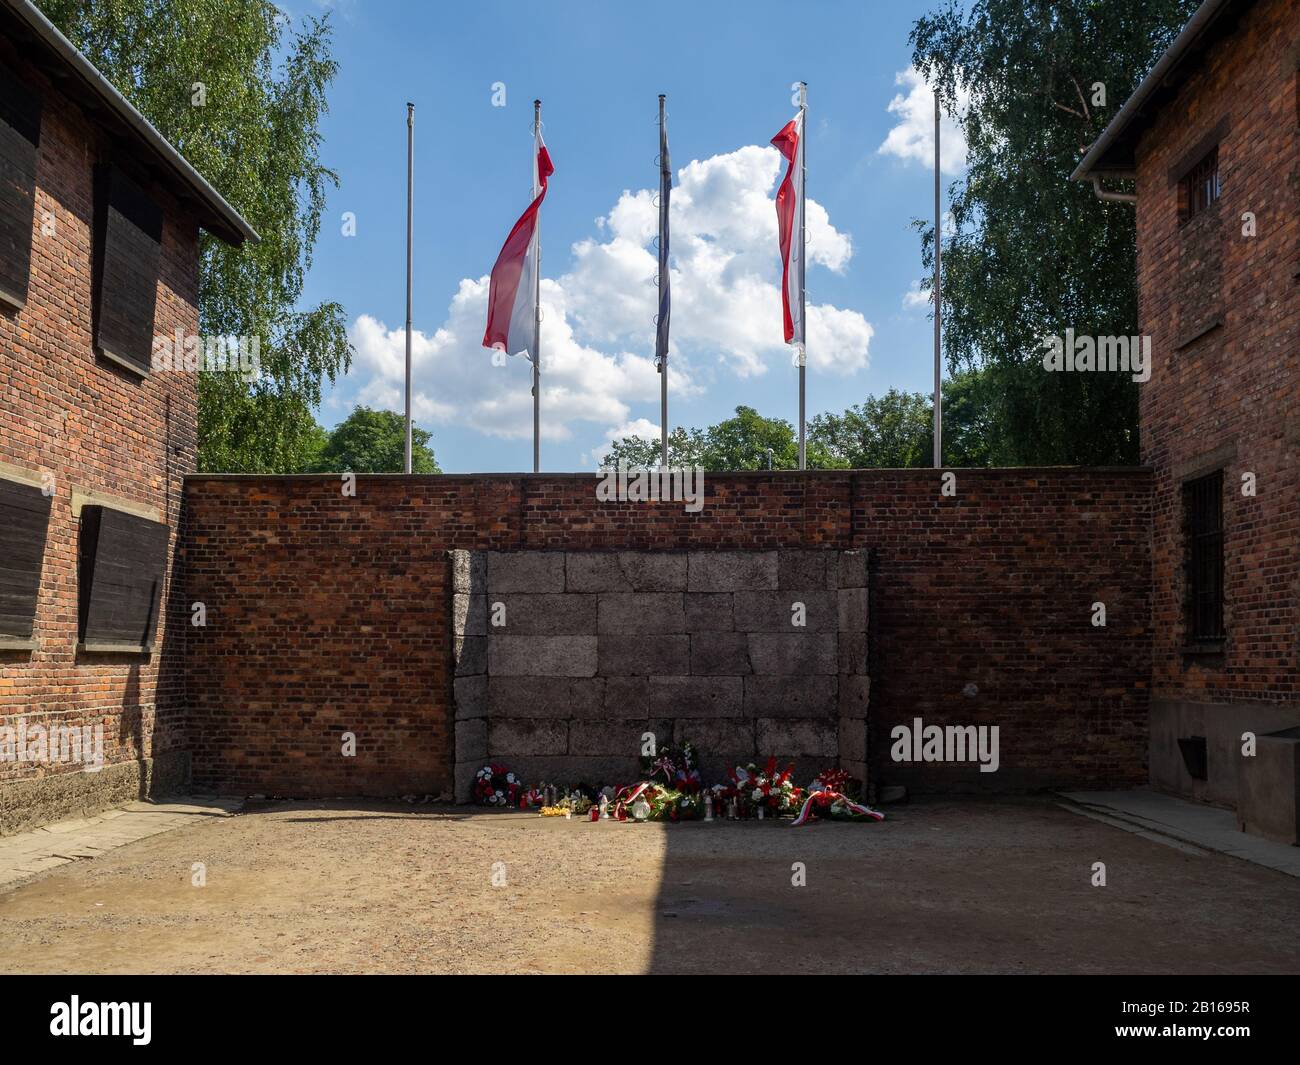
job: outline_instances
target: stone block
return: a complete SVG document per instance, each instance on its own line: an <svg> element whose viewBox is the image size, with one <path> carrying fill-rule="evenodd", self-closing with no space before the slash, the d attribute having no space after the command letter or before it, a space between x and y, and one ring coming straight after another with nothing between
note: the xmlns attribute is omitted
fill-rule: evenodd
<svg viewBox="0 0 1300 1065"><path fill-rule="evenodd" d="M489 672L495 676L532 676L589 677L596 675L597 659L597 637L593 635L542 636L538 635L491 635L487 638Z"/></svg>
<svg viewBox="0 0 1300 1065"><path fill-rule="evenodd" d="M735 629L742 632L779 632L783 633L834 632L837 626L837 611L836 592L805 588L801 590L787 590L772 592L738 592L734 594L733 620ZM805 624L799 627L791 623L796 617L794 603L803 603L802 617Z"/></svg>
<svg viewBox="0 0 1300 1065"><path fill-rule="evenodd" d="M449 552L453 593L462 594L482 594L486 589L486 553L480 551L454 550Z"/></svg>
<svg viewBox="0 0 1300 1065"><path fill-rule="evenodd" d="M472 801L472 791L477 772L484 766L485 758L476 761L456 762L454 769L454 794L456 803L468 803Z"/></svg>
<svg viewBox="0 0 1300 1065"><path fill-rule="evenodd" d="M598 638L598 673L604 677L643 675L682 675L689 669L689 637L685 635L663 635L641 636L602 634Z"/></svg>
<svg viewBox="0 0 1300 1065"><path fill-rule="evenodd" d="M603 696L603 716L611 718L621 718L648 717L650 713L650 704L651 679L647 676L611 676L602 679L604 683Z"/></svg>
<svg viewBox="0 0 1300 1065"><path fill-rule="evenodd" d="M573 592L661 592L682 591L686 588L687 560L686 553L620 551L616 552L568 552L566 560L566 590Z"/></svg>
<svg viewBox="0 0 1300 1065"><path fill-rule="evenodd" d="M647 734L653 735L656 748L668 745L672 740L672 722L641 719L639 720L575 721L570 725L569 754L583 756L628 756L638 759Z"/></svg>
<svg viewBox="0 0 1300 1065"><path fill-rule="evenodd" d="M487 672L487 638L481 636L453 637L453 654L455 665L455 676L463 676L481 674Z"/></svg>
<svg viewBox="0 0 1300 1065"><path fill-rule="evenodd" d="M486 596L481 594L454 593L452 597L452 634L463 636L469 635L480 636L486 635L487 627L486 604Z"/></svg>
<svg viewBox="0 0 1300 1065"><path fill-rule="evenodd" d="M868 568L869 552L865 550L839 551L836 563L836 586L841 589L850 588L868 588Z"/></svg>
<svg viewBox="0 0 1300 1065"><path fill-rule="evenodd" d="M693 551L688 553L688 592L729 592L753 590L776 590L778 581L778 560L776 551L750 552L722 551Z"/></svg>
<svg viewBox="0 0 1300 1065"><path fill-rule="evenodd" d="M468 719L485 717L489 711L489 680L486 674L475 675L455 678L453 682L455 709L455 720L460 721Z"/></svg>
<svg viewBox="0 0 1300 1065"><path fill-rule="evenodd" d="M602 634L671 634L687 632L682 593L607 593L594 596L599 602L597 631Z"/></svg>
<svg viewBox="0 0 1300 1065"><path fill-rule="evenodd" d="M527 786L534 787L544 783L551 783L566 787L585 785L592 786L634 781L639 779L639 758L634 756L519 755L511 758L507 764Z"/></svg>
<svg viewBox="0 0 1300 1065"><path fill-rule="evenodd" d="M839 679L838 692L838 712L841 717L864 719L869 717L870 695L870 677L865 675L841 675Z"/></svg>
<svg viewBox="0 0 1300 1065"><path fill-rule="evenodd" d="M604 695L606 682L604 678L594 677L592 678L575 678L570 680L570 710L572 718L605 718Z"/></svg>
<svg viewBox="0 0 1300 1065"><path fill-rule="evenodd" d="M838 756L841 761L865 762L867 755L867 726L865 720L859 718L841 717L838 722Z"/></svg>
<svg viewBox="0 0 1300 1065"><path fill-rule="evenodd" d="M769 676L753 676L744 678L744 714L751 717L787 717L800 718L823 717L829 721L838 717L836 699L837 678L832 676L785 677Z"/></svg>
<svg viewBox="0 0 1300 1065"><path fill-rule="evenodd" d="M573 678L558 676L493 676L488 679L488 711L491 717L548 717L563 718L600 715L602 681L597 678Z"/></svg>
<svg viewBox="0 0 1300 1065"><path fill-rule="evenodd" d="M783 550L778 552L778 588L782 590L814 589L819 590L835 590L836 570L834 563L838 553L828 550Z"/></svg>
<svg viewBox="0 0 1300 1065"><path fill-rule="evenodd" d="M782 764L789 759L810 758L820 758L834 761L838 752L838 737L835 723L824 718L778 719L758 718L757 723L757 749L762 757L775 755Z"/></svg>
<svg viewBox="0 0 1300 1065"><path fill-rule="evenodd" d="M696 676L741 676L752 672L749 660L747 633L742 632L693 633L690 638L690 673Z"/></svg>
<svg viewBox="0 0 1300 1065"><path fill-rule="evenodd" d="M477 761L481 762L487 758L488 745L488 721L482 718L471 720L459 720L455 727L455 755L457 763Z"/></svg>
<svg viewBox="0 0 1300 1065"><path fill-rule="evenodd" d="M675 744L679 745L686 741L692 742L701 757L716 759L720 758L725 769L731 768L742 758L746 763L755 757L755 728L753 720L736 718L714 720L692 719L680 719L675 722L673 739ZM719 779L716 769L713 776ZM710 778L709 783L717 781Z"/></svg>
<svg viewBox="0 0 1300 1065"><path fill-rule="evenodd" d="M710 631L730 631L734 628L733 619L733 596L729 593L687 593L684 597L684 606L686 621L686 630L691 633Z"/></svg>
<svg viewBox="0 0 1300 1065"><path fill-rule="evenodd" d="M512 592L539 594L544 593L560 593L564 591L565 553L558 551L521 551L517 552L488 552L487 557L487 577L486 592L490 595Z"/></svg>
<svg viewBox="0 0 1300 1065"><path fill-rule="evenodd" d="M838 659L836 637L834 633L798 633L794 634L748 633L750 663L755 674L808 676L833 674L837 673Z"/></svg>
<svg viewBox="0 0 1300 1065"><path fill-rule="evenodd" d="M744 712L743 703L744 690L742 678L737 676L705 677L666 676L649 678L649 712L656 717L706 719L741 716Z"/></svg>
<svg viewBox="0 0 1300 1065"><path fill-rule="evenodd" d="M569 724L565 721L553 719L494 718L488 720L488 757L493 760L504 759L511 756L567 754Z"/></svg>
<svg viewBox="0 0 1300 1065"><path fill-rule="evenodd" d="M865 633L868 629L868 590L864 588L841 589L838 593L838 628L841 633Z"/></svg>
<svg viewBox="0 0 1300 1065"><path fill-rule="evenodd" d="M869 670L868 661L869 647L867 634L863 632L842 632L838 633L838 672L843 675L866 675Z"/></svg>
<svg viewBox="0 0 1300 1065"><path fill-rule="evenodd" d="M539 594L517 593L494 593L484 597L487 611L486 616L493 635L588 635L597 632L597 604L595 595L545 593ZM492 623L498 618L505 618L503 626Z"/></svg>

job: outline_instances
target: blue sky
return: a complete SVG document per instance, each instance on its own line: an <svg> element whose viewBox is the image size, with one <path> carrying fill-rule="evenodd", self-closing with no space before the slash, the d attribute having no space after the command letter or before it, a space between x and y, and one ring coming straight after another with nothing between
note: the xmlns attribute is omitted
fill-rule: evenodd
<svg viewBox="0 0 1300 1065"><path fill-rule="evenodd" d="M795 422L797 376L781 337L774 194L781 167L768 141L792 115L791 82L809 81L808 184L810 230L808 411L838 410L892 387L929 392L932 337L927 305L909 305L905 297L921 273L919 243L910 221L933 212L929 92L909 70L908 31L927 3L711 3L477 2L471 5L350 0L332 5L339 73L324 126L323 161L337 173L303 300L338 300L346 310L357 352L352 372L327 394L318 417L333 426L358 402L400 410L404 312L405 102L416 103L415 306L415 411L447 472L531 468L530 365L519 356L498 367L480 346L486 278L507 232L527 202L532 99L543 100L544 134L556 169L543 210L543 470L593 469L609 437L630 430L658 433L658 379L653 370L653 204L657 93L667 93L672 160L678 176L673 203L674 350L670 370L670 423L703 426L721 419L742 403ZM945 125L945 183L960 175L962 145ZM355 213L356 236L343 236L343 212ZM506 107L493 107L493 84L505 85ZM297 17L320 9L300 2L288 8Z"/></svg>

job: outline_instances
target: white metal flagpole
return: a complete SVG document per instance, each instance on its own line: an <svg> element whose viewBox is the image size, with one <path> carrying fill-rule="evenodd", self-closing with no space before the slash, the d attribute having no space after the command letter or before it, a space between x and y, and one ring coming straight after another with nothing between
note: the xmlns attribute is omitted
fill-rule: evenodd
<svg viewBox="0 0 1300 1065"><path fill-rule="evenodd" d="M534 415L533 472L537 473L540 469L540 278L541 271L540 222L540 211L535 220L534 236L536 251L534 286L535 311L534 316L533 379L533 411ZM539 163L540 117L541 104L540 100L534 100L535 111L533 165L534 171L533 198L540 193Z"/></svg>
<svg viewBox="0 0 1300 1065"><path fill-rule="evenodd" d="M807 84L801 80L799 88L800 124L798 148L801 162L801 193L799 207L800 247L799 255L801 348L799 354L799 469L806 470L806 424L805 395L807 352L807 328L805 291L806 285L806 238L805 213L806 198Z"/></svg>
<svg viewBox="0 0 1300 1065"><path fill-rule="evenodd" d="M404 472L409 475L413 470L411 400L413 256L412 233L413 207L413 159L414 103L407 103L408 148L407 173L408 186L407 195L407 232L405 352L405 461Z"/></svg>
<svg viewBox="0 0 1300 1065"><path fill-rule="evenodd" d="M935 143L934 176L935 216L934 275L934 439L933 464L936 469L942 467L942 406L941 383L941 223L940 132L940 96L936 85L935 95L935 114L934 137Z"/></svg>

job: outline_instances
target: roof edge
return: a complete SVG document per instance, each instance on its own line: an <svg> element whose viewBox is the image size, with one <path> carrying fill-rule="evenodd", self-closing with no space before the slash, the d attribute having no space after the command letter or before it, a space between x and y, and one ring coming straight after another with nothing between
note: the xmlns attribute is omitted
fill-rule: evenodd
<svg viewBox="0 0 1300 1065"><path fill-rule="evenodd" d="M81 78L106 107L124 122L153 150L213 217L201 225L231 245L260 240L258 233L180 153L29 0L0 0L2 4Z"/></svg>
<svg viewBox="0 0 1300 1065"><path fill-rule="evenodd" d="M1070 176L1071 181L1090 182L1094 174L1101 177L1131 177L1131 167L1099 166L1099 161L1140 112L1143 106L1165 79L1180 63L1188 51L1223 11L1233 5L1237 0L1204 0L1171 44L1087 151Z"/></svg>

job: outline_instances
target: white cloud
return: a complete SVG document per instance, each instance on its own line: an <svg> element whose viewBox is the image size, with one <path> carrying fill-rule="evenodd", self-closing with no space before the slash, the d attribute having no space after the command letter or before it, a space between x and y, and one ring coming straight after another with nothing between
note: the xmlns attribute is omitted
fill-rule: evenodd
<svg viewBox="0 0 1300 1065"><path fill-rule="evenodd" d="M931 304L931 292L922 290L920 281L913 281L909 290L903 296L903 307L907 310L914 310L928 308Z"/></svg>
<svg viewBox="0 0 1300 1065"><path fill-rule="evenodd" d="M782 341L779 262L774 194L783 161L774 147L749 146L682 167L672 198L672 389L675 400L700 393L699 380L721 368L741 377L764 373L772 360L789 360L791 349ZM651 190L627 191L597 223L597 235L574 243L568 273L542 282L542 428L547 439L569 439L576 421L602 426L605 441L631 434L657 436L658 425L633 415L632 406L658 401L659 379L653 363L657 212ZM458 423L501 438L528 438L532 431L531 364L519 356L494 366L491 353L481 348L489 278L463 279L439 330L413 335L413 414L426 425ZM353 372L363 379L357 401L400 410L404 375L404 331L362 314L350 330L356 353ZM867 367L873 328L859 312L822 304L809 306L809 365L822 372L851 373ZM823 206L808 201L809 262L840 273L852 257L851 239L834 228ZM598 448L586 457L596 460L605 452Z"/></svg>
<svg viewBox="0 0 1300 1065"><path fill-rule="evenodd" d="M896 123L878 149L879 154L892 155L906 161L915 161L932 168L934 159L934 95L932 89L913 65L896 75L895 82L907 91L894 96L888 105L888 111L896 117ZM945 113L941 116L940 131L941 148L940 167L943 173L956 174L965 169L967 152L966 140L956 118ZM959 87L957 94L958 115L965 115L970 103L970 91Z"/></svg>
<svg viewBox="0 0 1300 1065"><path fill-rule="evenodd" d="M596 467L610 451L615 442L631 437L637 437L650 440L658 440L661 432L660 424L645 418L637 418L608 430L600 444L591 451L580 456L581 461L589 467Z"/></svg>

